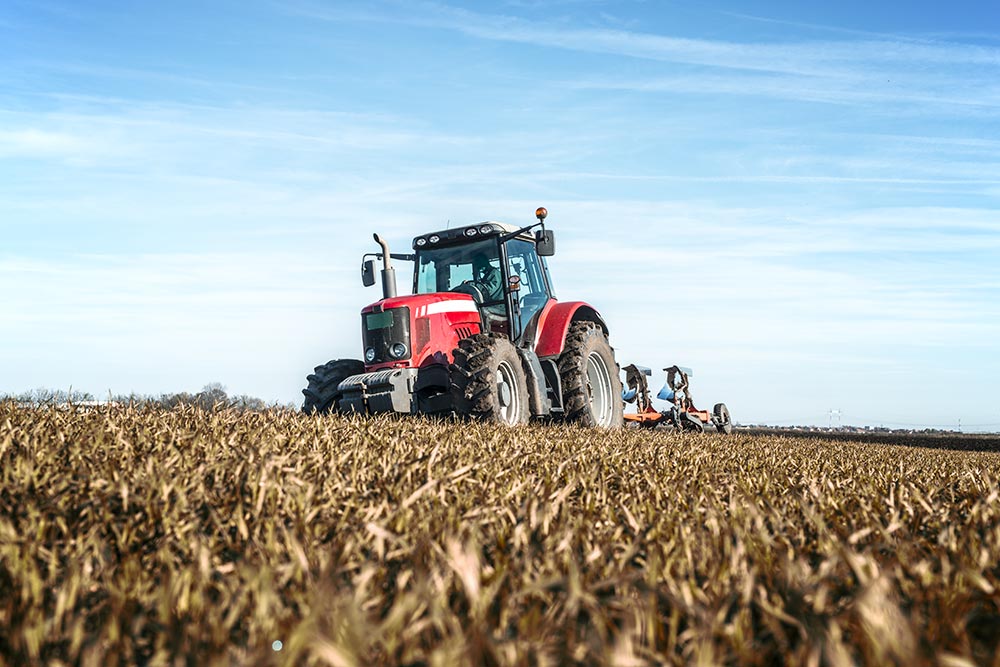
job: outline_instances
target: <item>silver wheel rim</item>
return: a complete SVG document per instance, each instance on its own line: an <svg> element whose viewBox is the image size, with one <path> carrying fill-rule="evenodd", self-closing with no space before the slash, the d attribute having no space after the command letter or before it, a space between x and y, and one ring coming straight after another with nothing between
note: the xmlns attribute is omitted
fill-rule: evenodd
<svg viewBox="0 0 1000 667"><path fill-rule="evenodd" d="M496 379L497 385L497 394L501 419L505 424L517 424L519 418L521 397L517 385L517 375L513 367L506 361L502 361L498 366Z"/></svg>
<svg viewBox="0 0 1000 667"><path fill-rule="evenodd" d="M586 369L587 377L587 388L592 414L597 425L601 427L609 427L612 423L614 410L612 400L612 385L607 366L602 356L596 350L588 356Z"/></svg>

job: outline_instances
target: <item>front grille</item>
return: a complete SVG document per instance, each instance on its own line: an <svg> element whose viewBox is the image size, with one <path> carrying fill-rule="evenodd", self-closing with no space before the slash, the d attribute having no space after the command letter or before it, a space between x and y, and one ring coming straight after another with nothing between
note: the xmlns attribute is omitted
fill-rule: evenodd
<svg viewBox="0 0 1000 667"><path fill-rule="evenodd" d="M430 328L430 319L427 317L418 317L415 322L414 331L412 332L413 346L414 353L420 353L430 342L431 337Z"/></svg>
<svg viewBox="0 0 1000 667"><path fill-rule="evenodd" d="M400 361L410 359L412 354L410 335L410 312L408 307L401 307L384 310L380 312L363 313L363 333L364 349L373 348L375 352L375 359L369 363L375 364L390 361ZM395 343L404 343L407 347L407 353L401 357L395 358L389 355L389 348Z"/></svg>
<svg viewBox="0 0 1000 667"><path fill-rule="evenodd" d="M460 327L455 330L460 340L471 337L472 333L471 329L467 327Z"/></svg>

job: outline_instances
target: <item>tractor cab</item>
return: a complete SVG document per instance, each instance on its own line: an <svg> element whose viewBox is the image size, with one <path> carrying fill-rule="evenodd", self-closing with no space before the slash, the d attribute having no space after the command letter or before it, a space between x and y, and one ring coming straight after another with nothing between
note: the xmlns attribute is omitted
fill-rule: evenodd
<svg viewBox="0 0 1000 667"><path fill-rule="evenodd" d="M552 232L542 230L535 235L529 229L495 222L486 222L424 235L414 238L415 261L413 294L457 293L471 296L480 313L483 331L503 335L517 344L523 341L535 317L554 296L550 276L544 258L554 250Z"/></svg>

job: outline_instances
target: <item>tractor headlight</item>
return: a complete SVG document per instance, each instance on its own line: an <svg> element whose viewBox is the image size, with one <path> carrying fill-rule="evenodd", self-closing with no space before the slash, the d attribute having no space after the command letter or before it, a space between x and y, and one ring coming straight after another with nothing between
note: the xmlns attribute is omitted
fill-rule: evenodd
<svg viewBox="0 0 1000 667"><path fill-rule="evenodd" d="M398 342L390 346L389 351L390 356L396 359L400 359L404 357L408 350L407 346L404 343Z"/></svg>
<svg viewBox="0 0 1000 667"><path fill-rule="evenodd" d="M485 234L489 234L497 229L492 225L484 225L479 228L480 233Z"/></svg>
<svg viewBox="0 0 1000 667"><path fill-rule="evenodd" d="M426 245L427 241L425 238L417 238L415 242L416 245L421 247Z"/></svg>
<svg viewBox="0 0 1000 667"><path fill-rule="evenodd" d="M440 241L440 237L437 235L433 235L429 237L428 241L432 244L434 244Z"/></svg>
<svg viewBox="0 0 1000 667"><path fill-rule="evenodd" d="M469 228L465 231L465 235L471 237L477 235L478 232L476 228Z"/></svg>
<svg viewBox="0 0 1000 667"><path fill-rule="evenodd" d="M365 350L365 358L368 363L372 363L376 357L376 350L372 347L370 347Z"/></svg>

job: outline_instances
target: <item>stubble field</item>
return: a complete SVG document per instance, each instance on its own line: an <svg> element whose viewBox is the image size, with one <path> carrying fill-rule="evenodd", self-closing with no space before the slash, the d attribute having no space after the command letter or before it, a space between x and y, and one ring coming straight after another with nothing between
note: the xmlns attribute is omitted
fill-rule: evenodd
<svg viewBox="0 0 1000 667"><path fill-rule="evenodd" d="M729 437L625 430L611 433L554 425L516 428L411 420L309 417L286 411L255 412L104 408L93 410L28 409L0 402L0 665L43 664L109 665L606 664L1000 665L1000 437L852 440L737 433Z"/></svg>

